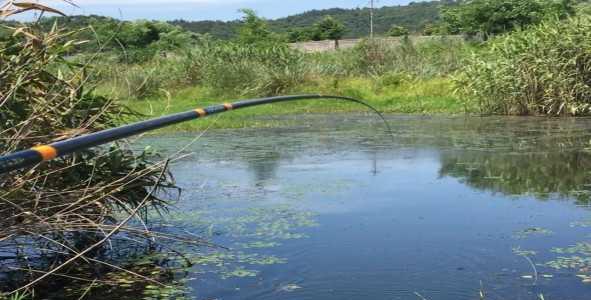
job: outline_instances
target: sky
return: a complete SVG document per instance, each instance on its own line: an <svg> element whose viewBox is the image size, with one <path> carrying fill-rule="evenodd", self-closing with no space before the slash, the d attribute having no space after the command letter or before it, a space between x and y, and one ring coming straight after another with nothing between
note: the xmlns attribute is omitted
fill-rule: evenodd
<svg viewBox="0 0 591 300"><path fill-rule="evenodd" d="M59 9L68 15L91 14L103 15L128 20L140 19L163 20L183 19L188 20L233 20L240 17L239 8L252 8L261 16L268 19L273 19L304 12L314 9L321 9L337 7L346 8L367 7L370 0L74 0L80 8L75 8L57 0L44 0L40 2ZM411 1L405 0L378 0L376 6L406 5Z"/></svg>

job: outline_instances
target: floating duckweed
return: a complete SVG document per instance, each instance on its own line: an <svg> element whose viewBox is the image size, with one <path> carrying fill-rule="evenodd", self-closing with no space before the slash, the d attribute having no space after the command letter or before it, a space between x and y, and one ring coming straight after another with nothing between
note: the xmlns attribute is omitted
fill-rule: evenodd
<svg viewBox="0 0 591 300"><path fill-rule="evenodd" d="M531 227L526 229L518 231L513 235L513 238L518 239L524 239L530 237L534 235L539 236L546 236L551 235L554 233L552 231L539 227Z"/></svg>
<svg viewBox="0 0 591 300"><path fill-rule="evenodd" d="M559 257L556 259L545 264L548 265L547 266L558 270L561 269L578 269L587 268L591 266L591 257L572 256L570 257Z"/></svg>
<svg viewBox="0 0 591 300"><path fill-rule="evenodd" d="M577 277L581 278L582 282L585 283L591 283L591 276L589 275L577 275Z"/></svg>
<svg viewBox="0 0 591 300"><path fill-rule="evenodd" d="M281 191L284 196L291 199L302 199L305 194L310 193L317 193L322 194L328 196L333 196L338 195L349 189L354 185L359 186L359 183L348 180L341 180L328 183L324 183L323 185L311 185L309 184L295 185L288 187L286 187Z"/></svg>
<svg viewBox="0 0 591 300"><path fill-rule="evenodd" d="M565 248L554 248L550 251L557 254L572 254L568 257L562 256L552 261L546 263L546 266L557 270L566 269L575 270L580 273L577 277L581 278L583 283L591 283L591 262L591 243L581 242L583 243L578 243L574 246Z"/></svg>
<svg viewBox="0 0 591 300"><path fill-rule="evenodd" d="M253 265L263 265L282 264L287 262L287 260L283 258L281 258L274 256L266 256L255 254L241 254L240 256L239 254L238 262Z"/></svg>
<svg viewBox="0 0 591 300"><path fill-rule="evenodd" d="M577 253L584 254L590 256L591 256L591 243L583 242L579 243L578 243L574 246L566 248L554 248L551 250L553 253L562 254L573 254Z"/></svg>
<svg viewBox="0 0 591 300"><path fill-rule="evenodd" d="M302 287L296 284L286 284L288 285L281 286L278 290L282 292L292 292L296 290L301 289Z"/></svg>
<svg viewBox="0 0 591 300"><path fill-rule="evenodd" d="M570 225L570 227L581 227L586 228L591 227L591 220L585 220L587 221L582 221L572 222Z"/></svg>
<svg viewBox="0 0 591 300"><path fill-rule="evenodd" d="M243 243L238 243L237 245L242 248L245 249L252 249L271 248L276 247L281 245L281 243L275 242L255 241L257 242Z"/></svg>
<svg viewBox="0 0 591 300"><path fill-rule="evenodd" d="M538 253L536 251L528 250L522 250L520 247L516 247L512 249L512 250L515 255L522 256L534 256Z"/></svg>
<svg viewBox="0 0 591 300"><path fill-rule="evenodd" d="M202 265L222 267L227 261L235 260L235 255L230 253L222 252L216 252L205 255L201 255L196 257L191 260L196 265Z"/></svg>
<svg viewBox="0 0 591 300"><path fill-rule="evenodd" d="M187 299L185 292L182 288L175 286L165 286L161 287L159 286L149 285L144 288L143 295L144 295L143 300L160 299L178 299L176 300Z"/></svg>
<svg viewBox="0 0 591 300"><path fill-rule="evenodd" d="M222 278L225 279L233 277L243 278L246 277L253 277L257 276L258 272L259 271L253 270L248 270L240 267L230 272L226 272L222 273Z"/></svg>
<svg viewBox="0 0 591 300"><path fill-rule="evenodd" d="M202 267L201 271L217 274L223 279L239 277L253 277L258 274L258 270L252 270L245 265L255 266L269 265L287 263L286 259L280 257L242 252L241 250L271 248L281 244L276 240L286 240L306 237L303 233L294 232L299 228L307 227L316 225L312 218L313 214L307 212L295 210L284 204L276 207L252 208L245 209L242 215L238 214L230 217L216 219L216 227L226 235L237 240L247 239L247 242L236 242L230 251L214 252L195 256L191 260L194 264Z"/></svg>
<svg viewBox="0 0 591 300"><path fill-rule="evenodd" d="M162 222L173 225L168 228L183 228L190 232L214 239L213 242L230 248L230 250L210 249L203 249L197 252L189 250L183 253L193 253L189 259L193 265L192 273L213 274L223 279L233 278L256 277L261 266L288 263L285 258L255 252L279 246L286 240L300 239L308 236L300 230L318 225L314 213L296 207L292 197L295 193L284 193L283 189L277 195L280 199L271 203L267 203L261 200L264 196L258 188L253 190L243 189L233 181L230 187L235 192L224 194L223 203L223 208L209 206L186 208L173 213ZM340 183L329 187L319 187L318 191L323 193L346 189L346 183ZM305 194L311 190L302 189Z"/></svg>

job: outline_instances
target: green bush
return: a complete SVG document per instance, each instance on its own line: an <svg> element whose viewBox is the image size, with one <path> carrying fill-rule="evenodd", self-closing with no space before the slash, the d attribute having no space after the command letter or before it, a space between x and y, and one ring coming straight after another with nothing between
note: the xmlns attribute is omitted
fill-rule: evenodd
<svg viewBox="0 0 591 300"><path fill-rule="evenodd" d="M456 77L456 84L467 100L467 104L478 106L483 113L496 114L513 114L522 115L537 114L560 115L586 115L590 113L591 93L591 19L587 17L577 17L562 21L549 21L534 27L492 40L485 49L468 60L460 76Z"/></svg>
<svg viewBox="0 0 591 300"><path fill-rule="evenodd" d="M407 36L409 34L409 30L403 26L393 25L387 33L388 36L395 37Z"/></svg>
<svg viewBox="0 0 591 300"><path fill-rule="evenodd" d="M554 18L565 18L575 13L575 1L571 0L473 0L471 1L459 1L457 5L443 8L441 13L443 29L449 33L456 34L461 33L473 36L479 35L485 38L513 31L513 30L526 28L532 25L540 24L543 20Z"/></svg>

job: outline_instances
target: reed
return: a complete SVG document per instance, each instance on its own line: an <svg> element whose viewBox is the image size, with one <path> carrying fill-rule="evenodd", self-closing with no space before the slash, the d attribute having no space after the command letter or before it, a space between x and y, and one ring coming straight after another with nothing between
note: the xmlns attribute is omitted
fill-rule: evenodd
<svg viewBox="0 0 591 300"><path fill-rule="evenodd" d="M151 151L132 152L125 143L115 143L109 146L85 151L31 169L0 176L0 272L5 275L0 278L0 300L3 292L18 298L25 293L33 297L42 293L35 290L47 291L67 278L88 282L99 281L103 273L114 270L123 271L143 281L155 281L147 276L122 268L114 258L118 251L127 251L115 245L127 244L126 249L151 249L146 245L152 245L162 239L169 241L182 239L149 231L148 213L166 211L169 199L173 199L174 183L167 169L167 162L159 160ZM134 113L107 98L94 94L87 75L87 65L73 63L65 59L69 50L79 42L72 37L74 33L54 28L49 32L38 31L35 27L14 28L14 40L0 46L0 154L53 142L112 127ZM3 15L18 13L20 9L50 11L45 5L10 1L1 6ZM194 239L187 239L187 243L201 244Z"/></svg>
<svg viewBox="0 0 591 300"><path fill-rule="evenodd" d="M193 47L148 60L138 64L120 65L114 57L105 59L103 66L97 66L96 70L100 75L101 90L108 92L120 99L135 100L165 96L166 92L194 86L198 86L209 91L211 96L234 98L247 96L252 97L272 96L289 93L299 93L302 86L322 85L321 82L361 77L380 78L384 77L384 88L393 81L416 80L426 80L448 76L461 67L461 63L470 46L459 38L437 37L421 42L406 40L401 43L378 41L365 41L355 48L326 53L308 54L296 50L281 42L273 42L258 44L246 44L235 41L221 41L202 36ZM324 90L316 92L330 92Z"/></svg>
<svg viewBox="0 0 591 300"><path fill-rule="evenodd" d="M563 20L551 20L530 28L499 37L489 42L488 46L468 59L460 75L456 79L456 86L463 96L467 105L475 108L486 114L571 116L588 115L591 111L591 33L591 20L587 15Z"/></svg>

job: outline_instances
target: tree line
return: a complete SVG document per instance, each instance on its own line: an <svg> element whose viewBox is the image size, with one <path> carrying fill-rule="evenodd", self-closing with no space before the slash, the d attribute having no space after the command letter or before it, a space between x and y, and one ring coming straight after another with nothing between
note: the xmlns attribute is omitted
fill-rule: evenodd
<svg viewBox="0 0 591 300"><path fill-rule="evenodd" d="M402 36L410 34L437 35L462 34L468 36L479 36L485 40L489 37L532 25L553 18L563 19L574 14L575 10L589 2L580 0L447 0L430 2L412 3L407 6L387 7L376 10L376 31L377 35ZM204 23L180 21L165 22L141 20L137 21L122 21L108 17L91 15L87 16L55 17L43 18L36 24L48 30L56 23L62 26L78 31L78 38L88 42L76 48L78 52L124 50L127 60L135 61L144 59L143 55L152 56L160 51L170 51L189 47L199 39L200 33L215 37L224 22L209 21ZM351 22L366 20L363 9L348 10L344 9L319 10L272 21L258 17L253 10L242 9L243 18L232 22L231 32L225 32L219 39L235 39L249 44L255 41L296 42L316 40L335 40L337 46L340 39L357 36L359 27L368 32L364 24ZM11 39L10 32L5 26L14 26L14 22L5 23L0 28L0 41ZM399 20L402 12L408 13L407 17L412 17L416 24ZM205 29L193 31L195 24L206 24ZM387 24L394 19L398 21ZM362 36L368 36L366 31Z"/></svg>

